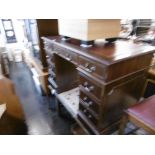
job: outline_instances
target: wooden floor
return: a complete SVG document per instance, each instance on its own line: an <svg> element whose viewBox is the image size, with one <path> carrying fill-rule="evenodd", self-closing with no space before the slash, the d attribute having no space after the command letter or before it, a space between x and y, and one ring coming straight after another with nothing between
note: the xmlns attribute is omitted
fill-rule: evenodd
<svg viewBox="0 0 155 155"><path fill-rule="evenodd" d="M72 123L73 125L73 120L67 118L63 118L59 117L54 109L55 107L54 97L50 99L50 103L49 105L49 101L46 96L42 96L37 90L35 86L32 78L31 73L26 65L22 63L12 63L10 66L10 77L13 81L15 85L16 88L16 92L20 99L23 107L26 119L26 123L28 128L28 132L25 134L34 134L41 135L50 134L59 135L63 134L66 135L71 134L70 127Z"/></svg>

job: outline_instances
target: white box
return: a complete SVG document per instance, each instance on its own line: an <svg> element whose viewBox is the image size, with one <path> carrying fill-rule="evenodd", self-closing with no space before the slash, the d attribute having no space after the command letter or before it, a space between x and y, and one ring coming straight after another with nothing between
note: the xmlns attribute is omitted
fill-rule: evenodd
<svg viewBox="0 0 155 155"><path fill-rule="evenodd" d="M120 19L59 19L58 22L59 30L59 34L65 36L81 40L85 41L89 41L98 39L109 38L113 38L118 37L120 30L121 30Z"/></svg>

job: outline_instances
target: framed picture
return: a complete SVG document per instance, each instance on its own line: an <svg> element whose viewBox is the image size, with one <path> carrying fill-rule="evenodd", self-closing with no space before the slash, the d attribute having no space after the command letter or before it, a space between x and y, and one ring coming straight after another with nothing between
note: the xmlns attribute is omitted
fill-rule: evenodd
<svg viewBox="0 0 155 155"><path fill-rule="evenodd" d="M12 22L12 20L10 19L2 19L3 26L5 33L7 41L7 43L16 43L17 42L15 34L14 29Z"/></svg>

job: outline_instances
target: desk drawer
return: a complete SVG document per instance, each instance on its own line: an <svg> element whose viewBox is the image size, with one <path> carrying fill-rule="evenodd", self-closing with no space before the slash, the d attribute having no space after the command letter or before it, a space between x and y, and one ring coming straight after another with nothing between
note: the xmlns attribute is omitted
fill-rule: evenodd
<svg viewBox="0 0 155 155"><path fill-rule="evenodd" d="M101 96L101 94L102 88L98 85L97 85L95 81L94 81L82 74L80 74L80 84L83 88L83 89L89 93L94 96L98 99L100 100Z"/></svg>
<svg viewBox="0 0 155 155"><path fill-rule="evenodd" d="M89 97L87 96L89 95L87 95L83 92L80 90L80 99L86 106L87 107L93 111L95 112L93 113L99 114L100 110L99 112L100 107L101 109L100 105L93 100Z"/></svg>
<svg viewBox="0 0 155 155"><path fill-rule="evenodd" d="M96 126L98 126L98 119L93 116L95 115L92 115L88 109L87 109L80 103L79 107L81 108L79 109L82 114L90 121Z"/></svg>
<svg viewBox="0 0 155 155"><path fill-rule="evenodd" d="M77 65L78 63L78 58L77 54L72 51L65 48L60 47L56 45L54 45L54 49L55 53L62 57L68 61L69 61Z"/></svg>
<svg viewBox="0 0 155 155"><path fill-rule="evenodd" d="M53 44L50 42L46 40L43 41L44 47L44 49L48 52L49 51L53 51Z"/></svg>
<svg viewBox="0 0 155 155"><path fill-rule="evenodd" d="M86 71L95 76L101 79L105 80L107 75L106 74L106 66L102 65L103 64L99 64L95 62L94 62L91 60L82 56L80 56L79 59L79 66Z"/></svg>

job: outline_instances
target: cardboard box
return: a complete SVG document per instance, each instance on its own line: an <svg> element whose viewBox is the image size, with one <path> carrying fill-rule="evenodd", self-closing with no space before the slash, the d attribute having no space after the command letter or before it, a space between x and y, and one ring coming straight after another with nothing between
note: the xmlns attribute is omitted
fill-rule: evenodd
<svg viewBox="0 0 155 155"><path fill-rule="evenodd" d="M59 34L65 36L81 40L85 41L89 41L98 39L109 38L113 38L118 37L119 33L121 29L120 20L118 19L72 19L59 19L58 22L59 30Z"/></svg>

